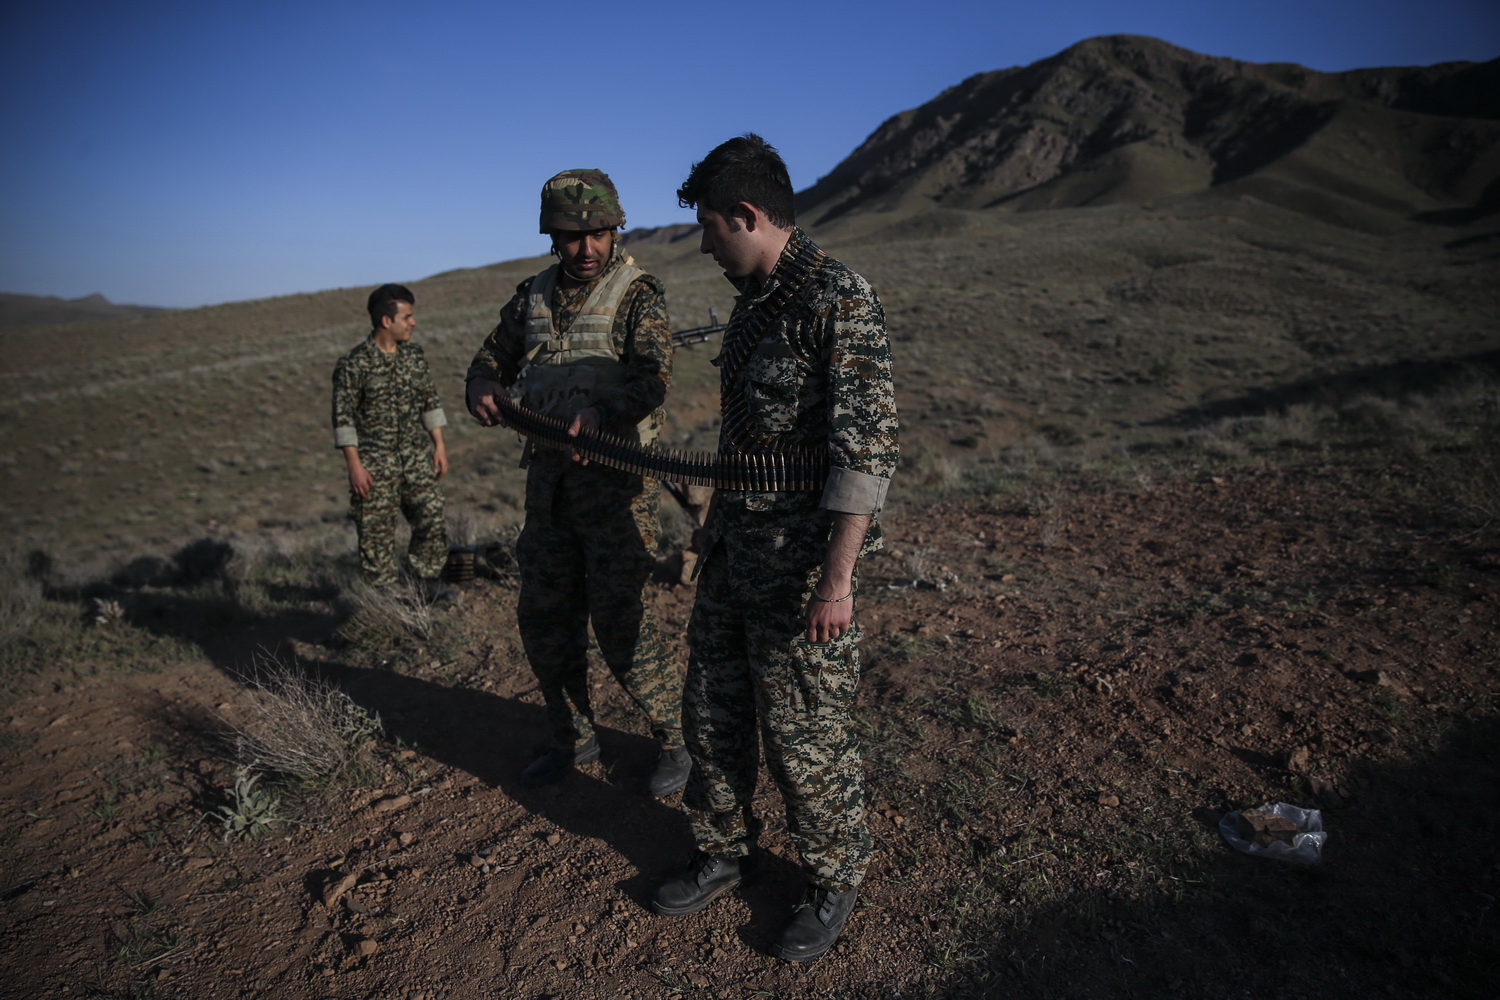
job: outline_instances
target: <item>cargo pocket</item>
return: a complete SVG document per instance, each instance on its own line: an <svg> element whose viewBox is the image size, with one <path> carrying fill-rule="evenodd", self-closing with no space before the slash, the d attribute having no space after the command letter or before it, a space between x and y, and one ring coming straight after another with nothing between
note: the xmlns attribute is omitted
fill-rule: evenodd
<svg viewBox="0 0 1500 1000"><path fill-rule="evenodd" d="M797 694L807 714L820 716L847 713L853 701L858 679L857 644L862 633L858 625L853 625L848 631L831 642L821 643L809 642L805 636L798 636L791 642Z"/></svg>

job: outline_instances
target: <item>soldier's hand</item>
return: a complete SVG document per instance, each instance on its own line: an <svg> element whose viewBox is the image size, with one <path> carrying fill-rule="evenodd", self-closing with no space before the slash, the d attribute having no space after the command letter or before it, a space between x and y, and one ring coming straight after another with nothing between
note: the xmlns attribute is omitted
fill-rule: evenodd
<svg viewBox="0 0 1500 1000"><path fill-rule="evenodd" d="M470 412L479 423L485 426L504 426L504 420L497 401L505 389L498 382L488 379L476 378L467 382L466 397L467 405Z"/></svg>
<svg viewBox="0 0 1500 1000"><path fill-rule="evenodd" d="M848 595L841 600L825 599L815 588L807 610L807 629L806 636L809 642L818 643L832 642L850 630L852 626L853 612L852 583Z"/></svg>
<svg viewBox="0 0 1500 1000"><path fill-rule="evenodd" d="M433 460L433 469L435 478L440 480L447 473L449 466L445 446L441 444L434 447Z"/></svg>
<svg viewBox="0 0 1500 1000"><path fill-rule="evenodd" d="M568 428L569 437L577 437L581 432L591 436L596 436L601 425L601 419L598 410L592 406L579 411ZM589 464L589 459L570 447L569 454L573 460L583 465Z"/></svg>
<svg viewBox="0 0 1500 1000"><path fill-rule="evenodd" d="M362 500L366 498L373 484L373 477L362 464L350 465L348 472L351 491Z"/></svg>

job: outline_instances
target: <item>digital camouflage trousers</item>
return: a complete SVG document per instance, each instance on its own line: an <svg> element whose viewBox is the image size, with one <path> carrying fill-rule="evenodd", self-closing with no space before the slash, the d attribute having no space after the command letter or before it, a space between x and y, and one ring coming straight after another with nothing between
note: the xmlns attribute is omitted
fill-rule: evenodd
<svg viewBox="0 0 1500 1000"><path fill-rule="evenodd" d="M350 516L356 526L362 577L374 586L391 586L397 582L400 568L395 545L398 515L405 518L411 529L407 558L415 575L424 579L436 579L443 569L448 553L443 494L432 473L430 456L418 456L402 465L367 461L366 466L372 477L372 486L363 500L352 494Z"/></svg>
<svg viewBox="0 0 1500 1000"><path fill-rule="evenodd" d="M839 891L859 885L871 856L860 751L851 729L851 711L859 674L858 626L831 643L815 644L806 641L805 608L820 573L829 535L827 511L739 515L739 523L727 525L704 559L688 635L690 657L684 692L684 736L694 764L683 799L699 849L710 854L744 855L753 848L761 825L751 808L758 770L757 736L763 742L767 767L782 796L791 836L811 883Z"/></svg>
<svg viewBox="0 0 1500 1000"><path fill-rule="evenodd" d="M517 618L524 649L545 701L555 746L569 748L586 741L595 733L588 680L588 631L590 623L604 664L647 718L652 734L667 747L681 746L681 676L674 656L663 640L645 597L654 568L658 523L659 484L602 467L587 467L545 480L546 490L533 488L529 476L526 520L517 545L520 581ZM547 472L533 465L531 477Z"/></svg>

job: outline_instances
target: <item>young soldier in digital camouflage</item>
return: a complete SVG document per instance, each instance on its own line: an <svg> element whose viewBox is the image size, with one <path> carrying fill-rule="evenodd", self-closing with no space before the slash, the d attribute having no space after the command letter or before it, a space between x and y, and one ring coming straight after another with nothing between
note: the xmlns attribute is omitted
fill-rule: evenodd
<svg viewBox="0 0 1500 1000"><path fill-rule="evenodd" d="M412 526L407 556L414 574L433 588L448 556L443 496L437 482L449 470L442 430L447 422L420 346L410 341L416 326L413 293L402 285L386 283L373 291L366 302L372 325L371 335L339 360L333 374L332 410L335 444L344 454L351 495L351 517L356 526L363 579L379 588L394 585L399 577L394 537L398 512Z"/></svg>
<svg viewBox="0 0 1500 1000"><path fill-rule="evenodd" d="M528 468L524 525L517 547L521 587L516 614L523 645L542 691L553 730L550 746L522 772L523 784L534 787L560 781L575 765L599 758L587 677L588 628L591 621L602 657L615 677L646 716L662 748L648 785L653 795L666 796L684 785L691 762L682 746L680 673L645 602L658 536L659 483L528 443L521 464ZM642 270L616 245L616 231L626 221L613 182L599 170L568 170L549 179L541 194L540 232L549 235L558 263L520 284L468 369L468 409L483 425L505 425L495 401L502 395L569 425L571 432L601 431L642 443L652 441L663 420L662 404L671 376L672 344L663 285Z"/></svg>
<svg viewBox="0 0 1500 1000"><path fill-rule="evenodd" d="M880 546L879 512L897 461L897 429L889 342L880 303L866 280L820 251L794 223L793 192L785 165L772 146L750 133L721 144L693 169L677 195L703 225L701 252L712 255L739 292L721 353L721 451L825 450L832 467L822 491L717 491L702 555L696 602L689 627L690 660L684 694L684 732L694 767L683 798L699 850L685 871L657 888L651 905L661 915L693 914L742 881L752 868L760 823L751 808L758 772L757 727L807 879L807 893L770 951L791 962L815 959L832 947L844 927L871 855L859 751L849 719L858 676L855 567L858 557Z"/></svg>

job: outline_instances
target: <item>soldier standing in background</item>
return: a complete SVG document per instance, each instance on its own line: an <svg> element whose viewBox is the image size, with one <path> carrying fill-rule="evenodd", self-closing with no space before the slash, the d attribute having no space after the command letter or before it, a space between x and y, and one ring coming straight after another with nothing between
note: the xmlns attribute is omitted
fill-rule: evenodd
<svg viewBox="0 0 1500 1000"><path fill-rule="evenodd" d="M560 781L574 766L599 758L587 677L588 628L591 623L604 662L646 717L662 748L648 787L662 797L683 787L690 765L681 737L681 682L674 660L645 602L657 546L659 485L656 481L588 462L557 449L537 449L528 441L520 464L528 469L523 530L516 545L521 585L516 614L524 648L545 700L553 731L550 746L522 772L523 783L532 788ZM496 400L506 394L529 409L561 420L573 433L601 431L644 444L653 439L664 418L662 405L671 376L672 345L663 286L621 251L615 238L625 219L615 187L601 170L568 170L548 180L541 193L540 232L549 236L558 263L520 284L466 374L468 409L482 425L505 425Z"/></svg>
<svg viewBox="0 0 1500 1000"><path fill-rule="evenodd" d="M880 546L879 512L897 461L897 428L889 342L882 308L867 280L821 252L794 223L793 192L786 167L772 146L753 134L726 141L695 166L677 195L703 225L701 251L714 257L739 292L719 358L722 421L719 451L749 454L805 450L828 457L831 468L821 491L717 491L701 559L697 598L688 631L690 657L684 695L684 732L694 767L683 798L699 851L683 873L657 887L651 907L663 915L693 914L742 881L751 868L760 825L753 809L760 746L785 804L789 830L808 880L807 893L770 951L788 961L814 960L833 946L846 923L873 849L865 821L862 763L849 718L859 674L855 601L857 558Z"/></svg>
<svg viewBox="0 0 1500 1000"><path fill-rule="evenodd" d="M351 517L357 526L361 571L365 580L376 587L394 586L399 575L395 545L396 515L400 513L412 527L407 556L414 574L433 588L445 562L448 550L442 493L436 482L449 470L443 434L446 419L420 346L410 341L416 325L413 293L401 284L384 284L370 294L367 305L372 325L371 335L341 358L334 369L332 407L335 444L344 454L351 494Z"/></svg>

